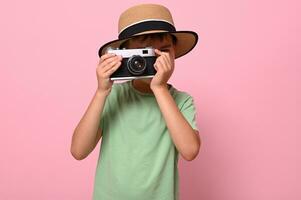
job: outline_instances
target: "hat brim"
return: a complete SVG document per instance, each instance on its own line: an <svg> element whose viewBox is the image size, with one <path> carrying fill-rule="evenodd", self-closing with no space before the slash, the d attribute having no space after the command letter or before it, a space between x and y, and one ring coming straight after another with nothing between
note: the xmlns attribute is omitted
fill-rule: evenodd
<svg viewBox="0 0 301 200"><path fill-rule="evenodd" d="M198 35L196 32L192 31L180 31L170 32L159 30L153 30L146 32L140 33L124 39L119 39L111 41L101 46L98 52L99 57L106 53L105 52L108 47L115 48L119 48L122 43L130 39L137 37L141 35L147 35L157 33L168 33L174 35L177 39L177 43L175 47L175 58L179 58L179 57L183 56L192 50L196 45L198 41Z"/></svg>

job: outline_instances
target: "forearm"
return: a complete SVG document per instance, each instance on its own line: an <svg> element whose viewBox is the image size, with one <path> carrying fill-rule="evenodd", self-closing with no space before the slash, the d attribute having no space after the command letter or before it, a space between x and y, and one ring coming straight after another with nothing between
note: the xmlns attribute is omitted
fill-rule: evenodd
<svg viewBox="0 0 301 200"><path fill-rule="evenodd" d="M154 89L153 91L156 97L159 106L169 131L171 137L177 149L180 153L186 160L190 160L194 159L197 155L199 151L200 145L200 139L198 134L196 134L194 130L187 121L177 106L174 100L168 91L167 87L162 87L164 88Z"/></svg>
<svg viewBox="0 0 301 200"><path fill-rule="evenodd" d="M100 119L106 99L107 94L96 91L93 98L90 103L86 111L75 129L72 137L71 152L74 157L79 160L83 159L95 148L96 144L96 139L97 133L99 126ZM101 129L100 132L101 134Z"/></svg>

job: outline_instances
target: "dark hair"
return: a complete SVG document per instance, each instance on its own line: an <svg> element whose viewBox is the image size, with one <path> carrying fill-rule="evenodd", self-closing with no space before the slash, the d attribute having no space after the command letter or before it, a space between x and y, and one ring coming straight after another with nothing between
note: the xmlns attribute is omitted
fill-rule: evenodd
<svg viewBox="0 0 301 200"><path fill-rule="evenodd" d="M142 42L148 39L148 38L153 39L159 39L161 41L167 37L171 36L172 40L172 42L175 46L177 44L177 40L176 36L172 35L174 34L166 33L151 33L153 34L140 35L134 38L132 38L136 40L137 39L142 41L140 42ZM127 40L122 43L121 44L119 48L124 48L128 47L129 43L130 40L133 40L131 39L130 39L128 40Z"/></svg>

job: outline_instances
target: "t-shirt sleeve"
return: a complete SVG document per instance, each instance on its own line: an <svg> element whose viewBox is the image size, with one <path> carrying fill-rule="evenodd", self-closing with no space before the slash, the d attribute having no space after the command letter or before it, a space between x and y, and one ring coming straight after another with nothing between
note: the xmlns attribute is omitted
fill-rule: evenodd
<svg viewBox="0 0 301 200"><path fill-rule="evenodd" d="M196 117L196 109L194 104L194 100L192 96L188 96L188 97L184 102L182 105L180 110L183 115L186 119L193 129L198 131L199 130L197 126Z"/></svg>

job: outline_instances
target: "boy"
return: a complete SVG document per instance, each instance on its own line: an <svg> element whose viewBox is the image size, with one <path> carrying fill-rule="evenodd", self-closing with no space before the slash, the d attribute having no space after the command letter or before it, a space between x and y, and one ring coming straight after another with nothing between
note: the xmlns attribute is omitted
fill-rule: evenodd
<svg viewBox="0 0 301 200"><path fill-rule="evenodd" d="M178 170L177 166L179 153L187 161L193 160L197 155L201 144L195 119L195 109L192 97L185 92L179 91L172 85L167 83L173 72L175 59L189 52L195 45L197 41L196 34L188 31L175 31L172 19L168 9L160 5L152 4L142 4L126 10L119 19L119 39L104 45L99 50L100 60L97 70L98 88L86 112L76 128L72 137L71 152L74 157L79 160L84 159L95 147L101 138L101 147L95 177L93 199L108 200L173 200L179 198L178 189ZM156 49L157 58L154 66L157 72L153 78L135 79L121 83L115 84L109 78L121 65L122 57L111 54L104 53L107 46L131 48L138 48L150 46Z"/></svg>

